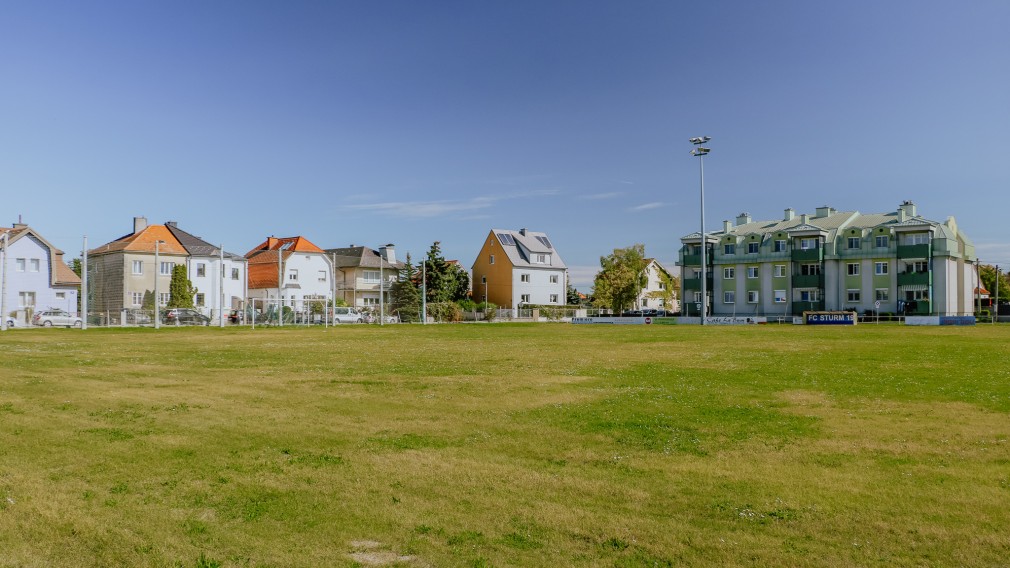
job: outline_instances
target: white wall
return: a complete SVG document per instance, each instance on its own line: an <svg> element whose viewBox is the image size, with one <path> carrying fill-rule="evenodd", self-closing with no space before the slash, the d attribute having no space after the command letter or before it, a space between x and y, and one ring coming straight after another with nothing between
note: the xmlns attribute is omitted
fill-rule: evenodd
<svg viewBox="0 0 1010 568"><path fill-rule="evenodd" d="M523 267L515 267L512 273L513 299L513 307L518 307L521 301L522 295L526 294L530 296L529 301L524 303L535 304L549 304L562 305L566 304L565 287L565 270L558 269ZM522 274L529 274L529 282L522 282ZM552 275L557 277L557 283L549 282ZM557 295L557 300L552 302L550 297L552 294Z"/></svg>
<svg viewBox="0 0 1010 568"><path fill-rule="evenodd" d="M57 288L52 287L50 252L41 242L36 240L29 235L25 235L16 241L9 244L7 256L7 283L6 308L8 313L23 309L20 300L20 292L35 292L35 311L57 307L77 316L77 299L78 291L75 287ZM24 259L25 266L23 273L17 270L17 259ZM38 271L32 271L32 260L38 261ZM63 293L64 299L57 298L57 293Z"/></svg>

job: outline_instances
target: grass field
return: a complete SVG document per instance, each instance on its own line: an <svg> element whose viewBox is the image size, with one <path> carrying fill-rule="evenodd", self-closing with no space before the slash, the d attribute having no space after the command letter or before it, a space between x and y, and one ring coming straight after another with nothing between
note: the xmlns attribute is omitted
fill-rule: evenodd
<svg viewBox="0 0 1010 568"><path fill-rule="evenodd" d="M504 325L346 326L332 329L26 330L0 334L0 566L690 566L694 565L815 566L996 566L1008 563L1010 549L1010 327L924 328L863 325L851 328L789 326L721 327Z"/></svg>

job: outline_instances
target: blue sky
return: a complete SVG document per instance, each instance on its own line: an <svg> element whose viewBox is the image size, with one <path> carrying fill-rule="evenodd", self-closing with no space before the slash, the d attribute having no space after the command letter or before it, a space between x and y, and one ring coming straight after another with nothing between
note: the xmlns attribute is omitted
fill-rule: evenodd
<svg viewBox="0 0 1010 568"><path fill-rule="evenodd" d="M242 254L268 236L303 235L322 247L392 244L419 257L437 239L446 255L469 266L490 227L547 231L581 289L588 290L600 257L619 247L643 242L649 255L673 266L682 235L698 230L698 167L687 138L713 136L706 164L707 227L715 229L744 210L761 219L777 218L787 206L806 213L821 205L866 212L890 211L909 198L928 219L954 217L978 247L981 260L1010 265L1010 235L1005 221L1010 191L1010 3L1001 0L956 2L658 2L526 1L490 2L227 2L0 2L0 223L23 219L74 257L85 233L92 247L130 232L135 214L156 222L176 219L182 228Z"/></svg>

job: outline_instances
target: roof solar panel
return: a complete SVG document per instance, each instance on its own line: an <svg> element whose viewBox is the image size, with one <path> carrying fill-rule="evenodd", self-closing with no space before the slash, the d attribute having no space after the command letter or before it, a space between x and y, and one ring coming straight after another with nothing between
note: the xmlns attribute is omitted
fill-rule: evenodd
<svg viewBox="0 0 1010 568"><path fill-rule="evenodd" d="M548 248L551 249L553 248L550 241L549 240L546 236L536 236L537 240L538 240Z"/></svg>
<svg viewBox="0 0 1010 568"><path fill-rule="evenodd" d="M500 242L504 245L515 246L516 244L511 234L504 233L500 233L496 236L498 236Z"/></svg>

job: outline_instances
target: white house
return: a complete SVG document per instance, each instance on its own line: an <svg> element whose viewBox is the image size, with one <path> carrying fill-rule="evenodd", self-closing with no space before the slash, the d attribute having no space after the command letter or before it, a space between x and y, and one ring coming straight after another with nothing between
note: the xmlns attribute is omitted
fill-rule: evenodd
<svg viewBox="0 0 1010 568"><path fill-rule="evenodd" d="M5 284L6 294L3 303L7 312L4 316L14 313L16 321L26 325L33 312L50 308L58 308L76 316L81 279L63 261L63 252L55 247L28 225L19 222L11 228L0 228L0 239L6 234L7 242L4 261L6 265L6 283L0 282L0 288ZM4 271L0 271L1 278Z"/></svg>
<svg viewBox="0 0 1010 568"><path fill-rule="evenodd" d="M196 290L194 304L201 312L213 319L217 319L232 309L241 309L246 295L248 261L245 257L225 251L179 228L176 222L170 221L164 225L190 255L186 260L188 278Z"/></svg>
<svg viewBox="0 0 1010 568"><path fill-rule="evenodd" d="M503 308L516 308L526 305L562 305L566 304L567 268L546 234L522 229L518 231L499 229L492 229L485 239L477 258L472 265L472 294L474 299L487 300Z"/></svg>
<svg viewBox="0 0 1010 568"><path fill-rule="evenodd" d="M327 300L332 298L332 288L333 266L328 256L324 251L302 236L282 238L271 237L244 255L248 260L248 297L275 301L279 299L282 306L290 307L296 312L304 309L306 300Z"/></svg>
<svg viewBox="0 0 1010 568"><path fill-rule="evenodd" d="M672 282L672 274L654 258L648 258L646 262L645 272L647 279L647 283L636 299L636 309L663 309L671 311L679 311L679 303L676 297L677 290L667 290ZM668 301L663 297L671 296Z"/></svg>

